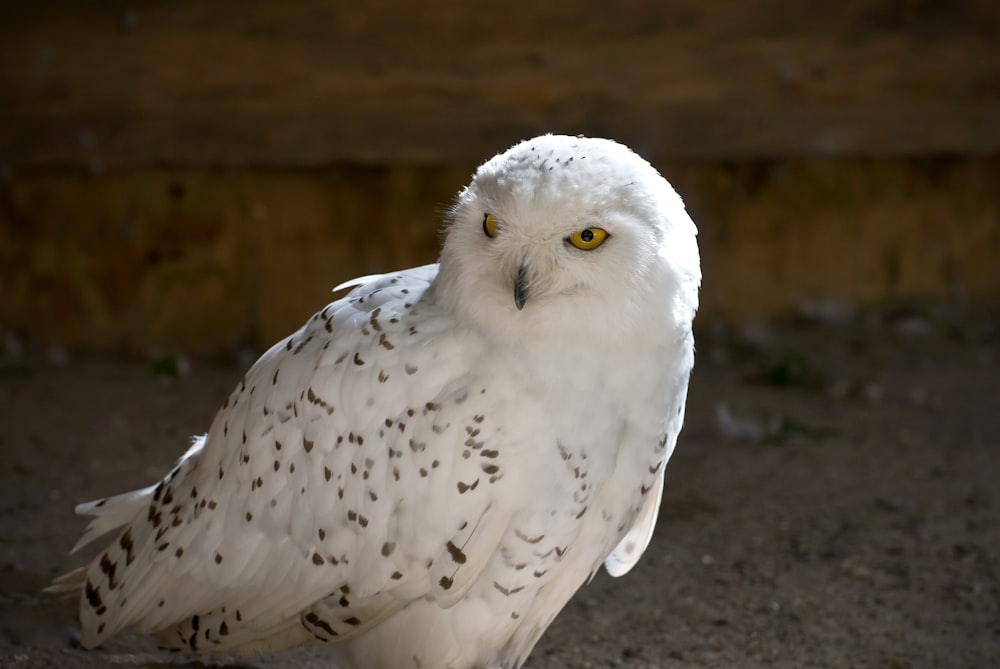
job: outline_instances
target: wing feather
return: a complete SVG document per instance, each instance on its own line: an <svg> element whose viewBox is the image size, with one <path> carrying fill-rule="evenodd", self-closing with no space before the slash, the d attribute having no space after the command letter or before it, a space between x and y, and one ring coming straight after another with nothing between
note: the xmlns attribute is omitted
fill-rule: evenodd
<svg viewBox="0 0 1000 669"><path fill-rule="evenodd" d="M635 566L651 540L655 527L662 495L664 476L662 467L654 482L654 487L647 496L644 504L632 527L604 562L605 568L612 577L619 577L627 573Z"/></svg>
<svg viewBox="0 0 1000 669"><path fill-rule="evenodd" d="M95 517L81 543L121 526L119 537L87 568L81 607L84 645L92 646L125 627L156 634L161 645L195 650L282 646L316 637L339 640L372 626L414 598L430 594L447 607L460 599L487 564L508 525L506 513L494 505L478 461L461 454L474 424L475 407L467 404L469 362L479 354L456 343L446 319L436 315L428 289L437 267L428 266L404 272L365 278L360 286L316 314L301 330L271 348L245 376L215 418L210 430L158 485L79 508ZM438 352L444 345L455 360L442 362Z"/></svg>

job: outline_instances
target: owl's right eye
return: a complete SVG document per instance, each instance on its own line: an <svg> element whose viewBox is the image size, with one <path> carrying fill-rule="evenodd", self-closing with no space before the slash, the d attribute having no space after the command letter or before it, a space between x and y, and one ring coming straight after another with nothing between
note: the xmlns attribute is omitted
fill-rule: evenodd
<svg viewBox="0 0 1000 669"><path fill-rule="evenodd" d="M492 214L486 213L484 216L482 225L484 233L487 237L492 238L496 237L498 231L496 218Z"/></svg>

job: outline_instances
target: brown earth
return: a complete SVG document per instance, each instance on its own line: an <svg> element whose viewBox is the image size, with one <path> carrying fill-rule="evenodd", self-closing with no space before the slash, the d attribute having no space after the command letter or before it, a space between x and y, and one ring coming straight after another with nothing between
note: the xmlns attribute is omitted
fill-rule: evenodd
<svg viewBox="0 0 1000 669"><path fill-rule="evenodd" d="M955 306L860 313L840 324L788 323L733 330L701 321L698 364L692 380L688 422L667 473L667 486L657 535L637 569L617 581L602 574L576 596L540 643L526 666L530 669L601 667L842 667L885 669L1000 667L1000 313L995 309L964 313ZM242 372L242 365L195 362L190 373L174 379L156 375L145 362L29 354L6 356L0 383L0 659L4 667L173 667L181 658L156 652L145 640L126 634L91 652L73 648L75 602L39 593L52 577L79 563L66 554L84 525L70 510L77 502L144 485L161 475L187 444L188 435L205 430L214 411ZM229 665L275 668L325 666L322 647ZM757 439L734 439L740 429L762 432ZM718 419L725 407L745 425Z"/></svg>

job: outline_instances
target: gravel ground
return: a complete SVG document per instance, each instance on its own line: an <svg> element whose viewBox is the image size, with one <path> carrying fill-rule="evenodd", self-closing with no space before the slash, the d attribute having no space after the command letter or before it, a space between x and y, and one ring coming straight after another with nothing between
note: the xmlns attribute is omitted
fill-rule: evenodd
<svg viewBox="0 0 1000 669"><path fill-rule="evenodd" d="M988 668L1000 663L1000 310L929 308L868 311L835 323L792 321L733 330L700 322L699 362L692 380L687 425L670 466L657 535L637 569L619 580L601 574L575 597L536 648L528 669L567 667L723 667ZM243 368L195 360L189 373L174 379L155 374L147 362L32 354L4 358L0 376L0 663L4 667L183 667L182 657L159 653L143 638L124 634L93 652L72 648L76 602L39 593L52 577L79 563L66 554L84 525L71 511L74 503L147 484L162 474L186 446L188 435L203 431ZM217 664L277 669L325 666L322 647Z"/></svg>

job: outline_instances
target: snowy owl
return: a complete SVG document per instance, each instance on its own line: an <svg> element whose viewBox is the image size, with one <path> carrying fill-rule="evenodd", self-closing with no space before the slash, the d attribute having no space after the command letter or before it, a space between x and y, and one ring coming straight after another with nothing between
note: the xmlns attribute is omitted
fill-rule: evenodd
<svg viewBox="0 0 1000 669"><path fill-rule="evenodd" d="M161 481L150 487L77 506L77 513L94 517L76 548L116 532L90 564L58 579L52 591L80 591L81 642L90 648L125 628L153 636L158 646L198 653L273 651L309 642L328 644L335 667L386 668L518 668L562 607L602 564L614 577L626 573L642 555L654 530L666 466L681 428L693 355L692 320L697 309L700 268L695 226L673 188L650 164L621 144L606 139L545 135L518 144L481 165L452 208L439 264L357 279L341 286L353 288L263 355L228 396L206 435L200 436Z"/></svg>

